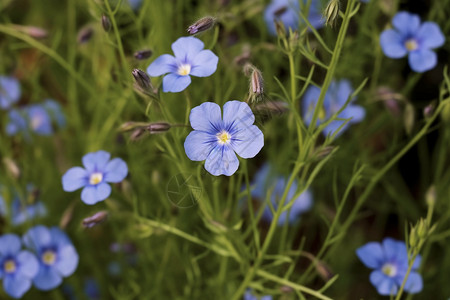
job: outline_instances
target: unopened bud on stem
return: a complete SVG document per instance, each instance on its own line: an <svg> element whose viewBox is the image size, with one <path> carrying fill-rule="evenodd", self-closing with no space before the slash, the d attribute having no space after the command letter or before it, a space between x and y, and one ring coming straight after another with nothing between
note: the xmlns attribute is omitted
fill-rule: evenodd
<svg viewBox="0 0 450 300"><path fill-rule="evenodd" d="M338 18L340 10L340 4L339 0L330 0L327 5L325 9L323 17L326 19L326 25L328 25L332 28L335 24Z"/></svg>
<svg viewBox="0 0 450 300"><path fill-rule="evenodd" d="M187 32L192 35L202 32L203 32L210 29L215 25L216 19L210 16L208 16L200 19L190 26L188 27Z"/></svg>
<svg viewBox="0 0 450 300"><path fill-rule="evenodd" d="M101 21L102 25L103 28L105 32L109 32L111 28L111 24L110 20L106 15L102 15Z"/></svg>

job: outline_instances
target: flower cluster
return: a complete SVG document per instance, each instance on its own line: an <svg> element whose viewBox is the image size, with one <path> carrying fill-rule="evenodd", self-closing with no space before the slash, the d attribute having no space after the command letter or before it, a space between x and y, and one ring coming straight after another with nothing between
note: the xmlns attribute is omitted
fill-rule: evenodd
<svg viewBox="0 0 450 300"><path fill-rule="evenodd" d="M21 298L30 288L33 283L37 289L47 291L53 289L61 284L62 278L67 277L74 273L78 265L78 255L68 236L57 227L48 228L42 225L38 225L30 229L23 237L23 245L29 250L22 250L22 240L17 235L11 234L6 234L0 237L0 277L3 281L3 286L6 293L14 298Z"/></svg>

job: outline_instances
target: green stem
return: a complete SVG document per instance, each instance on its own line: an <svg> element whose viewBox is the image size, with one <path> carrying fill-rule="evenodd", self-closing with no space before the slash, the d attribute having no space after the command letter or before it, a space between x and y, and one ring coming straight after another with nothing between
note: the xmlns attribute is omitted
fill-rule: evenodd
<svg viewBox="0 0 450 300"><path fill-rule="evenodd" d="M403 280L402 285L401 285L399 290L396 296L395 300L400 300L401 297L403 293L404 288L410 273L414 264L414 262L418 254L419 253L415 253L412 259L409 264L408 269Z"/></svg>

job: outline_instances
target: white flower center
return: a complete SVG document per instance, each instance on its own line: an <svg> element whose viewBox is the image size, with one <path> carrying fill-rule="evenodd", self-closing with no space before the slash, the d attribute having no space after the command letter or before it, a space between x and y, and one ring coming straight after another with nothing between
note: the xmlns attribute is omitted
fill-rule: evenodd
<svg viewBox="0 0 450 300"><path fill-rule="evenodd" d="M31 122L31 127L33 130L37 130L42 124L44 120L43 119L41 115L36 115L32 117Z"/></svg>
<svg viewBox="0 0 450 300"><path fill-rule="evenodd" d="M224 130L222 131L216 135L218 140L218 143L221 145L228 144L230 142L231 138L231 135L226 131Z"/></svg>
<svg viewBox="0 0 450 300"><path fill-rule="evenodd" d="M6 273L14 273L16 270L16 264L14 260L10 259L5 262L3 267L4 267L5 274Z"/></svg>
<svg viewBox="0 0 450 300"><path fill-rule="evenodd" d="M47 250L42 254L41 258L44 264L49 265L55 264L54 263L56 259L56 255L55 252L51 250Z"/></svg>
<svg viewBox="0 0 450 300"><path fill-rule="evenodd" d="M91 174L89 179L89 183L92 185L95 185L101 182L102 182L103 178L103 174L99 172L97 172L92 174Z"/></svg>
<svg viewBox="0 0 450 300"><path fill-rule="evenodd" d="M187 64L183 64L178 67L178 71L177 71L179 75L184 76L189 75L191 70L191 65Z"/></svg>
<svg viewBox="0 0 450 300"><path fill-rule="evenodd" d="M409 51L413 51L417 49L418 48L418 44L416 40L414 39L408 39L404 44L407 50Z"/></svg>
<svg viewBox="0 0 450 300"><path fill-rule="evenodd" d="M383 273L390 277L392 277L396 276L397 272L397 267L394 265L390 263L387 263L383 265L382 270Z"/></svg>

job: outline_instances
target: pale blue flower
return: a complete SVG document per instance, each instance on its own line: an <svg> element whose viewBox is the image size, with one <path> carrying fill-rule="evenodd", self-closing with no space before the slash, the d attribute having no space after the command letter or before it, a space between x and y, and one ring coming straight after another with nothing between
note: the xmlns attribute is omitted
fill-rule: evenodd
<svg viewBox="0 0 450 300"><path fill-rule="evenodd" d="M376 288L380 295L396 295L404 279L408 269L408 255L406 246L403 241L399 241L389 238L385 238L381 244L376 242L370 242L357 249L356 253L360 260L368 267L375 270L370 275L370 281ZM413 264L412 271L409 275L404 288L406 292L413 294L420 292L423 287L422 276L415 271L420 267L421 258L418 254Z"/></svg>
<svg viewBox="0 0 450 300"><path fill-rule="evenodd" d="M184 90L191 82L190 75L200 77L206 77L211 75L217 70L218 58L211 50L203 50L204 46L203 42L197 38L193 37L181 37L172 44L172 49L176 57L168 54L160 55L147 69L147 73L153 77L159 76L166 74L163 79L163 92L179 92Z"/></svg>
<svg viewBox="0 0 450 300"><path fill-rule="evenodd" d="M38 192L32 184L27 184L27 190L26 197L22 200L17 193L11 205L11 223L16 226L35 219L38 218L45 217L47 214L47 210L43 203L38 199Z"/></svg>
<svg viewBox="0 0 450 300"><path fill-rule="evenodd" d="M17 79L13 77L1 76L0 77L0 109L9 109L12 105L18 101L21 95L20 85Z"/></svg>
<svg viewBox="0 0 450 300"><path fill-rule="evenodd" d="M104 200L111 194L111 186L107 183L117 183L122 181L127 176L128 172L127 164L122 159L118 158L110 159L110 155L108 152L100 150L100 151L89 153L84 156L82 160L84 168L78 167L74 167L68 170L62 177L62 182L64 191L72 192L78 189L83 188L81 195L81 200L85 203L91 205Z"/></svg>
<svg viewBox="0 0 450 300"><path fill-rule="evenodd" d="M67 235L63 231L56 227L49 228L39 225L32 228L24 235L23 240L25 245L36 253L39 263L39 271L32 281L38 289L46 291L58 287L62 282L62 278L72 275L75 271L78 265L79 257L74 246Z"/></svg>
<svg viewBox="0 0 450 300"><path fill-rule="evenodd" d="M247 289L244 295L244 296L243 300L271 300L273 299L272 296L268 295L262 296L256 296L253 294L251 289Z"/></svg>
<svg viewBox="0 0 450 300"><path fill-rule="evenodd" d="M239 166L239 162L236 153L243 158L252 158L260 151L264 144L263 132L254 124L255 119L254 115L247 103L238 101L229 101L223 105L223 119L222 116L220 106L211 102L206 102L192 109L190 115L190 121L191 125L194 130L187 137L184 144L186 154L192 161L201 161L205 160L205 169L214 176L223 175L230 176L235 173Z"/></svg>
<svg viewBox="0 0 450 300"><path fill-rule="evenodd" d="M381 47L385 55L391 58L400 58L408 55L409 64L412 70L416 72L425 72L435 67L437 63L437 55L432 49L442 46L445 42L445 38L437 24L433 22L425 22L420 25L420 19L418 15L412 14L403 11L397 13L394 17L392 21L394 29L388 29L382 32L380 38Z"/></svg>

